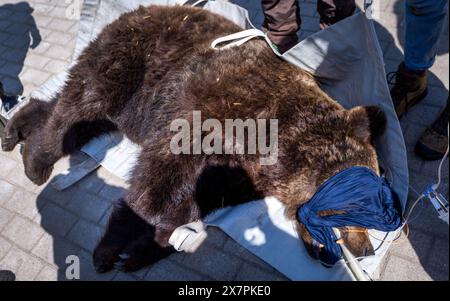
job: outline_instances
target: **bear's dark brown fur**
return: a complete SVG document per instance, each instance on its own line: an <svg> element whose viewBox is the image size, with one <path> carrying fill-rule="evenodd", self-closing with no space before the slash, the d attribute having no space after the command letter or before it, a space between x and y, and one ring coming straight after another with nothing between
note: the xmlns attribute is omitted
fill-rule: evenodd
<svg viewBox="0 0 450 301"><path fill-rule="evenodd" d="M2 142L2 149L11 150L20 141L24 142L23 157L26 175L38 185L47 181L55 162L84 144L94 136L117 128L133 141L142 146L143 150L133 174L129 191L124 200L119 201L111 217L107 232L94 253L94 262L99 273L115 267L128 271L153 263L172 252L168 239L175 228L203 217L214 209L253 200L265 196L275 196L286 204L288 217L295 221L298 208L310 199L321 184L334 174L353 166L366 166L378 172L377 157L371 142L371 129L379 128L385 116L377 109L359 107L348 111L327 96L310 75L276 57L263 40L253 40L239 47L219 51L209 48L215 38L240 31L239 27L218 15L197 8L150 6L122 15L117 21L106 27L100 35L81 55L61 93L47 105L34 99L8 123ZM279 156L276 165L260 165L260 155L174 155L170 150L170 141L174 134L169 127L173 120L181 118L191 121L193 110L200 111L203 119L279 119ZM357 256L374 252L366 233L343 231L346 244ZM309 234L299 224L299 231L311 256L320 257L320 250L314 249Z"/></svg>

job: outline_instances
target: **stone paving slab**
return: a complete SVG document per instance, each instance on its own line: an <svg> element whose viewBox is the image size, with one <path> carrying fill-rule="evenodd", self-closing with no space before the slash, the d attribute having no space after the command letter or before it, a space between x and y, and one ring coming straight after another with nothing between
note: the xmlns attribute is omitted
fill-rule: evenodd
<svg viewBox="0 0 450 301"><path fill-rule="evenodd" d="M287 280L281 274L237 244L223 232L215 228L208 229L208 238L196 254L177 253L153 266L129 274L113 271L102 275L96 274L92 266L91 252L105 227L114 201L126 192L127 184L101 168L76 185L62 192L57 191L49 185L38 187L32 184L24 175L19 150L12 153L0 153L0 269L9 269L15 272L18 280L65 280L66 256L79 255L82 270L81 279L126 281L135 280ZM9 93L22 93L27 95L48 79L66 68L74 49L78 25L77 19L68 18L66 12L72 1L40 0L21 1L17 0L0 0L0 79ZM378 280L448 280L448 226L439 220L430 203L421 203L414 214L415 219L410 224L410 236L394 243L379 272ZM401 120L407 146L412 188L420 192L428 185L436 180L437 162L424 162L412 152L415 143L425 128L432 123L445 104L448 94L448 22L443 32L436 64L431 69L429 80L430 92L426 99ZM375 23L377 32L384 55L387 72L394 71L401 60L403 51L403 24L404 0L382 0L379 5L380 17ZM299 36L303 38L318 30L318 17L315 0L300 0L303 23ZM233 0L238 4L248 9L254 25L260 27L264 18L258 0ZM83 160L83 155L79 153L62 160L55 166L54 175ZM448 199L448 162L443 170L444 178L443 192ZM411 201L417 196L411 191ZM358 0L359 8L364 1Z"/></svg>

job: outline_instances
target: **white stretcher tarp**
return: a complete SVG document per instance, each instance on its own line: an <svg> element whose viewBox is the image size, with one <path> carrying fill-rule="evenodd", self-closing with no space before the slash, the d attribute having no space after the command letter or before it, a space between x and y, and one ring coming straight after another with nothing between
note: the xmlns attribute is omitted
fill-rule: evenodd
<svg viewBox="0 0 450 301"><path fill-rule="evenodd" d="M399 196L404 208L407 199L408 181L407 157L402 132L392 104L386 80L381 50L372 24L363 13L359 13L308 37L282 56L285 60L316 75L325 91L346 108L362 105L376 105L382 107L387 115L388 124L386 133L376 142L379 159L388 179ZM206 223L220 228L237 242L278 270L292 280L353 280L354 278L343 259L334 268L325 268L317 261L309 257L291 222L284 217L284 205L276 199L269 197L265 199L217 211L206 218ZM108 24L115 20L120 14L134 9L141 5L155 4L174 5L180 1L174 0L86 0L82 8L79 35L73 62L87 44ZM141 149L119 133L110 133L94 139L81 150L85 152L114 174L124 179L128 179ZM222 0L203 2L203 8L220 14L247 29L252 28L247 11L240 7ZM374 238L372 242L376 250L376 255L360 260L360 265L368 275L373 275L379 265L389 246L389 242L382 243ZM67 74L61 74L46 83L33 95L44 99L49 98L63 83ZM371 235L390 241L397 233L386 234L371 230Z"/></svg>

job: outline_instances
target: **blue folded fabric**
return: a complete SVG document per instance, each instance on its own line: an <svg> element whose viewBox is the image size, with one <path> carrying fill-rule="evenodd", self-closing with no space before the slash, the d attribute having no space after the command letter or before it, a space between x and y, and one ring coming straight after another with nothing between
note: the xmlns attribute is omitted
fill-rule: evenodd
<svg viewBox="0 0 450 301"><path fill-rule="evenodd" d="M332 229L334 227L356 226L370 229L374 229L387 232L396 230L402 223L401 205L398 197L384 177L380 177L373 171L365 167L352 167L341 172L328 179L318 190L312 198L298 210L298 220L305 225L312 238L325 246L321 251L321 259L324 263L332 265L342 258L342 250L336 242L337 238ZM322 210L338 210L346 213L327 216L318 216Z"/></svg>

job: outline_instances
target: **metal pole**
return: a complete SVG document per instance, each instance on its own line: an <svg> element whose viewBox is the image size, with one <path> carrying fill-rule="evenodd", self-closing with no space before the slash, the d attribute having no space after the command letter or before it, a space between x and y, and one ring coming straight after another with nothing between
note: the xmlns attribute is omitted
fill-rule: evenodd
<svg viewBox="0 0 450 301"><path fill-rule="evenodd" d="M359 281L370 281L369 277L366 275L359 264L359 263L353 255L347 248L344 244L340 244L341 250L342 249L344 261L345 260L348 267L353 274L356 280ZM333 229L334 232L337 237L340 237L340 233L338 229L334 228Z"/></svg>
<svg viewBox="0 0 450 301"><path fill-rule="evenodd" d="M364 10L367 18L369 19L373 19L374 12L373 11L374 6L373 4L374 0L364 0Z"/></svg>

